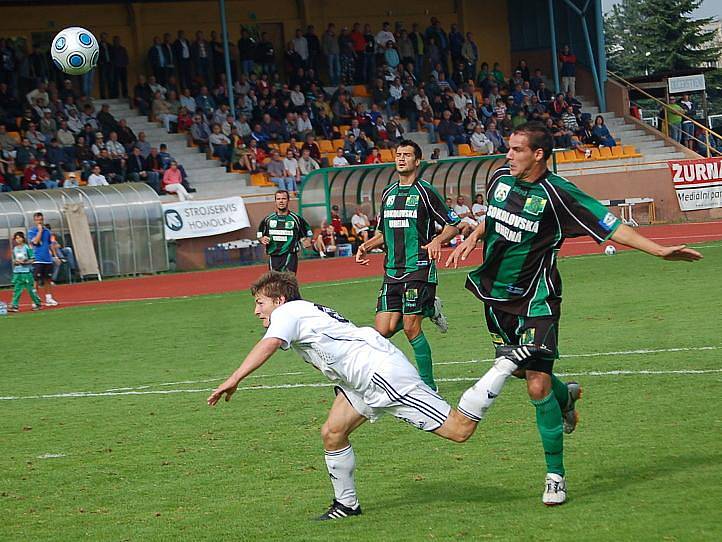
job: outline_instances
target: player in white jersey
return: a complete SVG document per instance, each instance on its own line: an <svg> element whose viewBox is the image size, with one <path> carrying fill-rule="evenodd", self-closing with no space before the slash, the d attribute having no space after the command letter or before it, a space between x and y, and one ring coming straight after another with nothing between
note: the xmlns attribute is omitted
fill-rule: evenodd
<svg viewBox="0 0 722 542"><path fill-rule="evenodd" d="M426 431L456 442L465 442L474 432L477 425L500 392L506 379L520 366L504 356L497 357L493 367L471 388L462 395L458 409L453 409L442 397L423 382L415 368L395 346L372 328L359 328L331 309L301 299L297 280L293 274L270 271L253 283L251 291L255 298L255 313L267 329L265 336L256 344L236 371L207 398L208 405L215 406L224 395L227 402L235 392L240 381L264 364L278 349L292 349L336 384L336 398L322 429L325 457L335 496L330 508L318 519L329 520L361 514L354 481L355 455L348 436L367 420L374 421L385 412Z"/></svg>

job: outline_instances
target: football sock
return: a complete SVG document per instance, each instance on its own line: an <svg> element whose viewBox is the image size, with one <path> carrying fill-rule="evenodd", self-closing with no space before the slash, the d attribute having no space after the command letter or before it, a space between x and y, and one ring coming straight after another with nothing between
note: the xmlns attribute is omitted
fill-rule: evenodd
<svg viewBox="0 0 722 542"><path fill-rule="evenodd" d="M325 451L325 459L328 471L334 491L335 499L342 504L351 508L355 508L358 504L354 480L355 460L355 455L351 444L341 450L331 451Z"/></svg>
<svg viewBox="0 0 722 542"><path fill-rule="evenodd" d="M421 332L418 336L411 340L410 343L413 349L419 374L422 380L430 387L434 390L438 390L437 389L433 376L433 371L431 350L423 332Z"/></svg>
<svg viewBox="0 0 722 542"><path fill-rule="evenodd" d="M563 462L563 429L561 409L557 400L551 391L544 399L538 400L530 400L536 410L536 420L538 429L540 434L545 455L545 459L548 473L554 473L564 476L565 472Z"/></svg>
<svg viewBox="0 0 722 542"><path fill-rule="evenodd" d="M569 392L566 383L559 379L556 375L552 374L551 376L552 384L552 391L562 411L566 408L569 400Z"/></svg>
<svg viewBox="0 0 722 542"><path fill-rule="evenodd" d="M500 393L507 379L518 366L503 356L496 359L493 366L470 388L465 391L459 402L458 409L460 413L474 421L480 421L491 406L496 398Z"/></svg>

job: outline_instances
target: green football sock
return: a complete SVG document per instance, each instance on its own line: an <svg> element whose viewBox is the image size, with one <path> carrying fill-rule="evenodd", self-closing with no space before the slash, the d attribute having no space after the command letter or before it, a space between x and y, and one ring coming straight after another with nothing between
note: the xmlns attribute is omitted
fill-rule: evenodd
<svg viewBox="0 0 722 542"><path fill-rule="evenodd" d="M536 410L536 420L545 454L545 459L548 473L554 473L564 476L565 472L563 462L563 430L561 410L554 394L550 392L543 400L530 400Z"/></svg>
<svg viewBox="0 0 722 542"><path fill-rule="evenodd" d="M569 400L569 392L566 383L559 379L556 375L552 374L551 376L552 384L552 391L562 411L566 408Z"/></svg>
<svg viewBox="0 0 722 542"><path fill-rule="evenodd" d="M435 390L437 389L433 376L432 358L430 346L427 341L423 332L421 332L418 336L409 341L414 351L416 363L421 379L430 387Z"/></svg>

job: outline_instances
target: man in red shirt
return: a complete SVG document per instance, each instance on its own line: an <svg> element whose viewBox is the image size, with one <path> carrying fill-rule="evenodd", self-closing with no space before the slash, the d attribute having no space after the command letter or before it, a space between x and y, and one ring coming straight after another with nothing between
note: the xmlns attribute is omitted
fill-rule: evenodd
<svg viewBox="0 0 722 542"><path fill-rule="evenodd" d="M354 23L350 36L353 49L355 53L355 81L358 82L364 83L363 71L364 63L364 53L366 45L366 39L360 29L361 28L359 23Z"/></svg>

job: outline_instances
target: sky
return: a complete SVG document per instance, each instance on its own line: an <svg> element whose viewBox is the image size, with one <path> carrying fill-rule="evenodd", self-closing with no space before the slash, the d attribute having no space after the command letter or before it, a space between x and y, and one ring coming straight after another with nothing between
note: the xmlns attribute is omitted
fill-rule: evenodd
<svg viewBox="0 0 722 542"><path fill-rule="evenodd" d="M703 0L703 1L699 8L693 14L694 18L699 18L715 16L719 19L722 19L722 0ZM602 0L602 8L605 13L615 4L620 3L620 0Z"/></svg>

